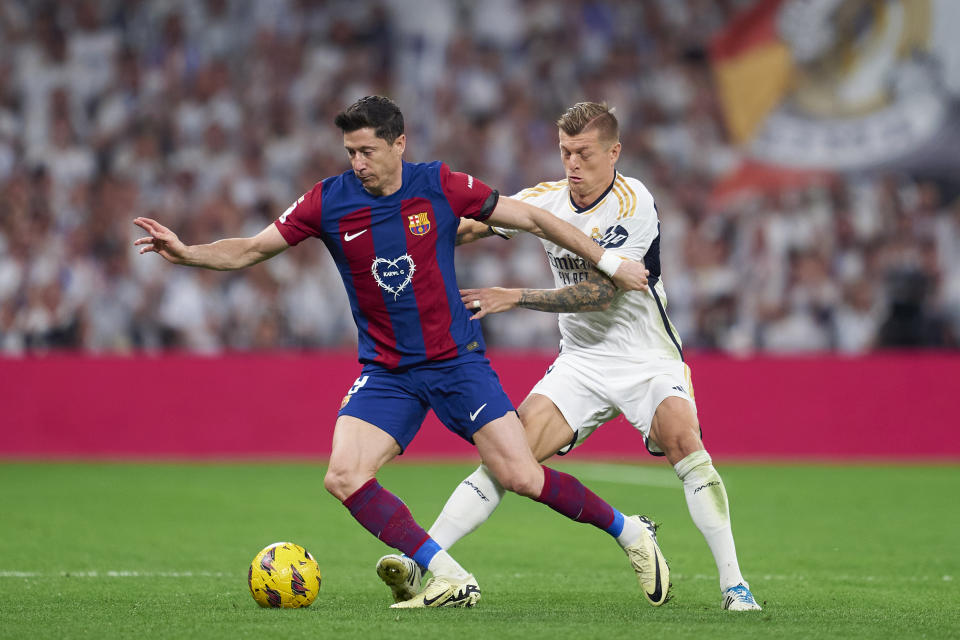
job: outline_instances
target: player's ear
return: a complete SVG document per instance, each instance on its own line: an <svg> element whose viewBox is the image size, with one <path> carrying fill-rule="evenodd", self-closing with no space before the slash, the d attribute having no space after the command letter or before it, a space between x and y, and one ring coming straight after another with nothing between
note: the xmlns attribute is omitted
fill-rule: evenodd
<svg viewBox="0 0 960 640"><path fill-rule="evenodd" d="M618 141L610 148L611 160L614 164L618 160L622 147L621 143Z"/></svg>
<svg viewBox="0 0 960 640"><path fill-rule="evenodd" d="M405 134L401 134L394 140L393 145L394 150L399 154L397 155L402 155L405 150L405 143L406 141Z"/></svg>

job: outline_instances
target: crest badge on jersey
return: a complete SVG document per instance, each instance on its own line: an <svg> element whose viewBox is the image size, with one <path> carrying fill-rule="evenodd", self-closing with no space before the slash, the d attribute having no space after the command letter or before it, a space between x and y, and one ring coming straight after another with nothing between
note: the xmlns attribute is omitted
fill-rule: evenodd
<svg viewBox="0 0 960 640"><path fill-rule="evenodd" d="M423 236L431 230L431 223L429 219L429 212L424 211L416 214L408 215L409 224L409 228L412 233L417 236Z"/></svg>

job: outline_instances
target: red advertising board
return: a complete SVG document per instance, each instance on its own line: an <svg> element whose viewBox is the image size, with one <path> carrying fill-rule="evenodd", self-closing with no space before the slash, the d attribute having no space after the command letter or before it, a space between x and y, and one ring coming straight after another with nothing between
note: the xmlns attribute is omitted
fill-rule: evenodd
<svg viewBox="0 0 960 640"><path fill-rule="evenodd" d="M0 360L0 456L7 458L322 458L328 454L337 407L360 370L352 354L308 353L271 353L206 357L183 355L112 357L57 355ZM854 358L832 356L735 359L717 355L694 355L689 357L705 444L715 458L733 459L912 460L960 460L960 433L956 428L960 355L900 353ZM572 457L651 460L638 434L620 417L600 429ZM490 355L511 398L518 405L552 360L543 353ZM404 458L474 457L473 447L443 429L432 413Z"/></svg>

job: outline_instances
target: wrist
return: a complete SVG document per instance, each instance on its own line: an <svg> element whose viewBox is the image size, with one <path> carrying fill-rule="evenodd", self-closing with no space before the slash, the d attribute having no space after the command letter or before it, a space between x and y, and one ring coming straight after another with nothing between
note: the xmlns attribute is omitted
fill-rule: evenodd
<svg viewBox="0 0 960 640"><path fill-rule="evenodd" d="M180 264L187 266L202 266L201 263L196 246L192 245L185 245L180 255Z"/></svg>
<svg viewBox="0 0 960 640"><path fill-rule="evenodd" d="M597 269L607 276L613 278L615 272L622 263L622 260L619 256L608 250L605 250L597 263Z"/></svg>

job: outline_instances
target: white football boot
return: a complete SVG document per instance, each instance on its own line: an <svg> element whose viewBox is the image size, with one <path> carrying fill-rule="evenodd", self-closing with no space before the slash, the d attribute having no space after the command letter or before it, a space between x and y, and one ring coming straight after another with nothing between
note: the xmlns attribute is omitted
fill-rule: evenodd
<svg viewBox="0 0 960 640"><path fill-rule="evenodd" d="M441 607L473 607L480 598L481 594L477 581L472 575L461 581L456 581L449 578L433 576L427 583L423 591L417 594L413 598L393 604L390 608L418 608Z"/></svg>
<svg viewBox="0 0 960 640"><path fill-rule="evenodd" d="M377 574L383 581L391 589L395 602L402 602L413 598L421 589L422 572L418 564L409 557L393 554L381 557L376 566Z"/></svg>
<svg viewBox="0 0 960 640"><path fill-rule="evenodd" d="M737 611L757 611L761 610L761 606L757 602L748 587L744 582L724 590L723 595L722 607L724 610Z"/></svg>
<svg viewBox="0 0 960 640"><path fill-rule="evenodd" d="M629 518L643 527L646 535L641 536L640 540L624 549L635 571L639 583L649 603L653 606L660 606L670 598L670 575L667 563L658 545L656 535L657 525L645 516L635 516Z"/></svg>

